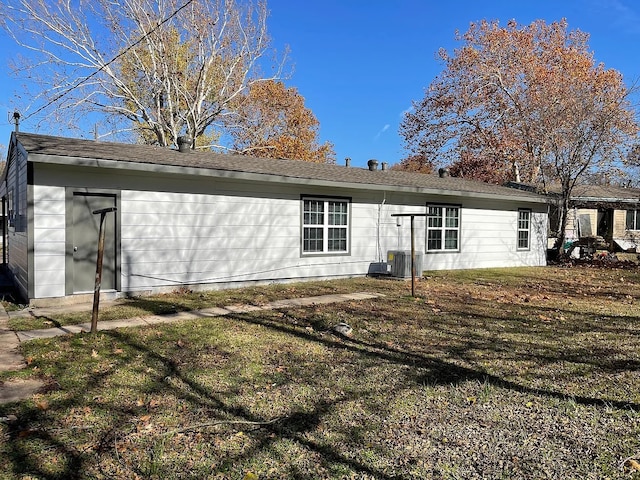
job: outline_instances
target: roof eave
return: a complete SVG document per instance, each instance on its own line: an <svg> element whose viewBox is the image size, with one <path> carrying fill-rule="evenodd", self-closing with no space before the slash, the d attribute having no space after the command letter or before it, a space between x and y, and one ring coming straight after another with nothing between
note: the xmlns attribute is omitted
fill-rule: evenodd
<svg viewBox="0 0 640 480"><path fill-rule="evenodd" d="M549 200L543 196L519 196L458 190L411 186L349 182L324 180L303 177L287 176L273 174L246 172L242 171L192 167L112 160L31 153L29 153L29 162L39 163L128 170L157 173L189 175L251 181L262 181L275 183L292 184L339 188L348 188L362 190L387 191L391 190L399 192L437 195L443 196L500 200L508 201L546 204Z"/></svg>
<svg viewBox="0 0 640 480"><path fill-rule="evenodd" d="M640 198L635 199L623 198L619 198L611 197L613 198L593 197L571 197L571 201L574 202L597 203L621 203L636 204L640 203Z"/></svg>

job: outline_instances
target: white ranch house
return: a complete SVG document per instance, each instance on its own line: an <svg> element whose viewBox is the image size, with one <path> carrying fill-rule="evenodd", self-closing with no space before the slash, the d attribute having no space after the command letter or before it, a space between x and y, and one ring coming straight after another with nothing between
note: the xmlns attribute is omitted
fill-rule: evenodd
<svg viewBox="0 0 640 480"><path fill-rule="evenodd" d="M106 214L106 241L102 291L107 296L161 292L185 286L192 289L214 289L258 283L364 276L387 258L387 252L410 249L410 220L391 215L413 213L430 214L415 219L415 244L423 259L423 270L545 265L547 242L547 199L536 194L463 179L394 171L261 158L74 139L15 132L11 136L6 165L0 181L0 195L3 201L5 250L3 259L23 295L33 303L55 300L72 301L93 293L98 233L98 208L117 207L115 213Z"/></svg>

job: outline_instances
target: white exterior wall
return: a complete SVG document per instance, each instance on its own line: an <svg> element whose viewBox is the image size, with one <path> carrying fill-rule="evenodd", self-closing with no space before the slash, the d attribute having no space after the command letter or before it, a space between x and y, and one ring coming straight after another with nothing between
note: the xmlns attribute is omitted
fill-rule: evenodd
<svg viewBox="0 0 640 480"><path fill-rule="evenodd" d="M319 256L301 256L301 206L300 193L269 198L261 194L256 196L248 195L166 193L135 191L123 191L121 197L121 270L123 291L134 291L194 284L229 284L245 282L361 275L367 274L370 262L377 261L375 241L377 206L351 202L351 255Z"/></svg>
<svg viewBox="0 0 640 480"><path fill-rule="evenodd" d="M66 233L65 226L65 187L34 185L33 190L33 242L34 282L35 298L60 297L65 295L65 237Z"/></svg>
<svg viewBox="0 0 640 480"><path fill-rule="evenodd" d="M392 214L425 213L428 202L461 206L460 252L429 253L424 255L423 270L545 265L547 226L546 205L405 193L369 191L312 186L123 172L62 166L36 169L36 184L33 188L33 261L35 298L65 296L65 233L69 223L65 218L70 187L91 190L107 190L119 196L120 266L120 290L126 293L172 290L183 285L193 288L219 288L247 283L367 275L371 263L386 261L388 250L410 250L410 218L402 218L400 227ZM302 195L350 198L350 252L346 255L301 255ZM532 207L531 248L525 252L516 250L518 208ZM415 217L415 251L425 252L425 217Z"/></svg>
<svg viewBox="0 0 640 480"><path fill-rule="evenodd" d="M122 290L132 291L185 284L206 284L260 279L259 272L275 270L299 253L290 251L288 239L297 233L299 211L293 211L287 201L236 196L134 191L123 191L121 197L121 258Z"/></svg>
<svg viewBox="0 0 640 480"><path fill-rule="evenodd" d="M541 266L546 264L547 228L546 212L532 212L531 217L530 240L530 248L526 250L517 250L517 228L518 210L509 211L469 208L463 208L461 212L461 232L460 251L456 253L431 253L425 254L423 268L427 270L482 268L525 266ZM424 251L424 234L422 239Z"/></svg>
<svg viewBox="0 0 640 480"><path fill-rule="evenodd" d="M404 217L399 227L393 213L424 213L427 201L414 205L407 204L406 199L384 193L352 197L350 223L350 255L301 256L301 202L299 192L287 198L268 198L260 196L246 196L123 191L121 199L121 227L122 291L136 291L196 284L231 284L241 282L365 275L371 263L385 261L388 250L410 250L410 219ZM424 270L546 265L546 210L531 213L531 249L517 251L517 205L510 211L488 208L461 208L461 251L424 254ZM425 217L416 217L414 221L416 251L425 252Z"/></svg>
<svg viewBox="0 0 640 480"><path fill-rule="evenodd" d="M444 252L426 252L426 229L425 217L414 217L415 252L423 253L423 270L459 269L528 266L546 266L547 230L547 215L546 204L532 208L530 236L530 250L517 250L517 230L518 208L530 209L531 205L514 204L470 200L452 199L448 202L441 197L427 197L422 205L406 206L406 197L396 204L393 195L383 208L381 235L381 248L385 260L387 250L410 250L411 245L410 226L411 218L405 217L400 219L401 226L396 226L396 219L390 214L405 213L425 213L427 203L442 203L450 205L460 205L460 251ZM504 210L510 206L511 210Z"/></svg>

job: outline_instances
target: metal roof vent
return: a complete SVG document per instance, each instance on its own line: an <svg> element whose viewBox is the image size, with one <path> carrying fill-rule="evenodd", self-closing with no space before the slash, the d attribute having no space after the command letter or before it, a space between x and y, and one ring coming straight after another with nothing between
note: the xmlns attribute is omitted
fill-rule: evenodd
<svg viewBox="0 0 640 480"><path fill-rule="evenodd" d="M450 172L448 168L440 168L438 171L439 177L442 178L448 177L450 176Z"/></svg>
<svg viewBox="0 0 640 480"><path fill-rule="evenodd" d="M178 151L182 153L188 153L191 149L192 139L187 136L179 136L177 139Z"/></svg>
<svg viewBox="0 0 640 480"><path fill-rule="evenodd" d="M388 166L387 162L383 162L382 161L381 166L382 171L386 171L387 170L387 166Z"/></svg>
<svg viewBox="0 0 640 480"><path fill-rule="evenodd" d="M378 164L377 160L373 159L370 159L367 163L368 167L370 171L376 171L377 169Z"/></svg>
<svg viewBox="0 0 640 480"><path fill-rule="evenodd" d="M351 165L351 159L350 157L346 157L345 160L345 165L346 167L350 167Z"/></svg>

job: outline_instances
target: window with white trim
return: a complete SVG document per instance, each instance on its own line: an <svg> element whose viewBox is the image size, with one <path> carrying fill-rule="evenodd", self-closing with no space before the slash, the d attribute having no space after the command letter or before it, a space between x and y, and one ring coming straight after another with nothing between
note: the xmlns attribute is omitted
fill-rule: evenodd
<svg viewBox="0 0 640 480"><path fill-rule="evenodd" d="M626 210L626 230L640 230L640 210Z"/></svg>
<svg viewBox="0 0 640 480"><path fill-rule="evenodd" d="M321 254L348 253L349 249L349 201L344 199L318 198L303 198L302 254Z"/></svg>
<svg viewBox="0 0 640 480"><path fill-rule="evenodd" d="M427 205L426 252L449 251L455 251L459 250L460 238L460 207L456 206L440 205Z"/></svg>
<svg viewBox="0 0 640 480"><path fill-rule="evenodd" d="M531 215L531 211L523 209L518 211L517 236L517 250L526 250L530 249L530 237Z"/></svg>

